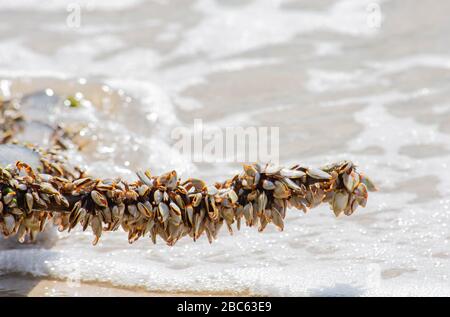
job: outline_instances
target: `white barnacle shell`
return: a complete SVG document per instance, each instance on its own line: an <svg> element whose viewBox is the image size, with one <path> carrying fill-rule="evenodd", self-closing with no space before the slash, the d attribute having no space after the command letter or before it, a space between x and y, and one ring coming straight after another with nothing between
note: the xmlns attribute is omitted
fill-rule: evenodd
<svg viewBox="0 0 450 317"><path fill-rule="evenodd" d="M169 216L169 208L166 203L161 202L158 204L158 208L160 216L161 222L166 222L168 220Z"/></svg>
<svg viewBox="0 0 450 317"><path fill-rule="evenodd" d="M95 190L92 190L91 193L91 197L92 199L95 203L96 204L101 207L108 207L108 202L105 196L99 192Z"/></svg>
<svg viewBox="0 0 450 317"><path fill-rule="evenodd" d="M306 171L307 174L311 177L315 179L324 180L328 180L332 178L331 175L325 172L320 169L314 168L308 168Z"/></svg>
<svg viewBox="0 0 450 317"><path fill-rule="evenodd" d="M335 193L332 204L333 212L335 213L336 217L340 215L346 208L348 203L349 198L349 194L345 191L340 191L336 193Z"/></svg>
<svg viewBox="0 0 450 317"><path fill-rule="evenodd" d="M342 176L343 181L344 185L348 191L349 192L351 193L359 183L359 176L355 173L353 172L349 174L348 173L344 173Z"/></svg>
<svg viewBox="0 0 450 317"><path fill-rule="evenodd" d="M263 179L262 187L266 190L274 190L275 188L275 184L273 182L266 179L264 181Z"/></svg>
<svg viewBox="0 0 450 317"><path fill-rule="evenodd" d="M304 176L305 174L303 171L290 169L282 168L280 171L280 175L284 177L293 178L300 178Z"/></svg>

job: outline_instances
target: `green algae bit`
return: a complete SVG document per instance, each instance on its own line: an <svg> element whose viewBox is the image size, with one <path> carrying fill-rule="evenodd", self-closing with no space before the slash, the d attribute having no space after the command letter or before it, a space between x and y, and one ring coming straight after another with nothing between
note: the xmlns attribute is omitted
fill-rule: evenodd
<svg viewBox="0 0 450 317"><path fill-rule="evenodd" d="M72 108L76 108L80 106L80 101L73 96L68 96L64 102L64 104Z"/></svg>

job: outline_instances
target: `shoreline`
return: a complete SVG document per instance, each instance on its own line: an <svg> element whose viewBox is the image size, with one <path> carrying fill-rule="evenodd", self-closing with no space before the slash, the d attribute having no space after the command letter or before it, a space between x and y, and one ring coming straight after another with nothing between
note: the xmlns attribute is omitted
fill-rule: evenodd
<svg viewBox="0 0 450 317"><path fill-rule="evenodd" d="M84 297L175 297L233 297L250 296L250 292L200 292L164 291L150 291L140 287L131 287L111 285L105 282L84 282L76 283L59 279L43 278L39 278L28 275L14 273L2 275L0 279L0 297L50 297L54 296L69 297L75 296Z"/></svg>

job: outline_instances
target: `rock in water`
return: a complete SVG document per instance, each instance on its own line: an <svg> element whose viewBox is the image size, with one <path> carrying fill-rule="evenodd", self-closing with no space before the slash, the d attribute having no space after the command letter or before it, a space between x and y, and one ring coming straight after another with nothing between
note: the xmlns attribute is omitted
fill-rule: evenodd
<svg viewBox="0 0 450 317"><path fill-rule="evenodd" d="M40 160L40 154L35 151L24 146L12 144L0 144L0 166L4 166L11 165L15 164L17 161L21 161L25 162L35 169L41 165Z"/></svg>
<svg viewBox="0 0 450 317"><path fill-rule="evenodd" d="M57 106L61 106L63 103L63 98L55 93L50 89L45 89L47 90L38 91L24 96L20 101L21 109L26 115L27 119L42 122L49 123L49 118L54 111Z"/></svg>
<svg viewBox="0 0 450 317"><path fill-rule="evenodd" d="M16 139L20 142L26 142L45 147L50 145L52 136L54 135L55 129L53 122L57 109L63 105L63 98L55 93L50 88L45 90L37 91L26 95L19 101L21 112L25 114L25 121L21 123L22 128L16 135Z"/></svg>
<svg viewBox="0 0 450 317"><path fill-rule="evenodd" d="M30 143L43 147L49 147L51 144L51 140L56 130L49 124L35 121L29 121L22 123L22 130L16 134L16 138L19 142L23 142Z"/></svg>

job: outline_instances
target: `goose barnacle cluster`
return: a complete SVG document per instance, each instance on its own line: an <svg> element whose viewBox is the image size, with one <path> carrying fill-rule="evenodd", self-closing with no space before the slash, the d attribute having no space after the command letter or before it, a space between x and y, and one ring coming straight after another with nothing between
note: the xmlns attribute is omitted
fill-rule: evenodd
<svg viewBox="0 0 450 317"><path fill-rule="evenodd" d="M211 243L224 224L232 234L234 226L239 230L242 224L264 230L269 223L283 231L286 212L290 207L305 212L323 203L328 203L336 216L343 214L350 215L360 206L365 207L368 199L368 191L375 191L376 187L367 176L359 172L353 162L345 161L317 168L298 165L286 168L269 164L265 165L256 164L244 165L242 172L223 182L208 186L203 180L192 178L182 181L174 170L159 176L152 175L150 171L138 171L135 182L129 182L119 179L98 179L90 177L81 168L72 166L64 153L64 146L71 134L55 126L50 149L39 148L34 145L18 145L14 138L28 118L21 113L20 102L0 102L0 231L5 237L17 236L19 241L34 240L39 232L43 231L48 222L53 222L60 231L71 230L79 225L84 230L90 227L94 235L93 245L98 242L103 232L121 228L127 233L130 244L141 237L149 236L155 244L158 235L169 245L174 245L181 237L190 236L194 241L205 234Z"/></svg>

